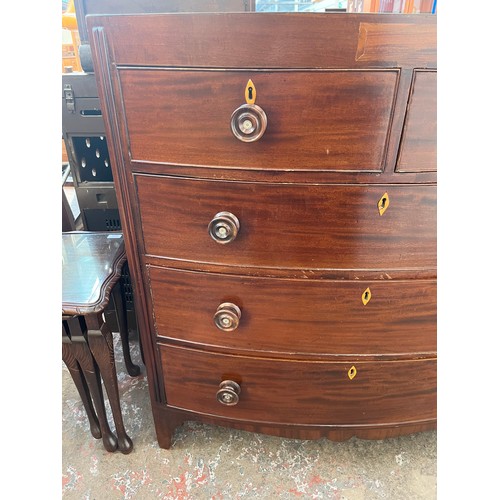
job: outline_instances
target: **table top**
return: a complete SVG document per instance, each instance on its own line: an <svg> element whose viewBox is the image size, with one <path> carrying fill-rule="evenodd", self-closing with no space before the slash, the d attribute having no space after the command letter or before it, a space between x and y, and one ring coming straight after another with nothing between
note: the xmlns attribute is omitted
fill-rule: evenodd
<svg viewBox="0 0 500 500"><path fill-rule="evenodd" d="M112 288L121 276L121 270L126 257L123 237L122 233L77 231L73 232L62 233L62 313L66 315L99 313L107 306Z"/></svg>

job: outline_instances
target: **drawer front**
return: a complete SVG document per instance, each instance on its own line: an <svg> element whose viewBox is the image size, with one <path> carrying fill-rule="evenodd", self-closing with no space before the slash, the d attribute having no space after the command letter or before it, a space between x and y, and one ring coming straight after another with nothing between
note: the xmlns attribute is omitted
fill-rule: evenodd
<svg viewBox="0 0 500 500"><path fill-rule="evenodd" d="M274 360L217 354L163 345L160 348L168 405L202 413L238 419L295 424L342 425L391 424L436 419L436 363L434 359L407 361L369 362L319 362ZM241 388L238 405L226 406L217 401L216 396L220 383L225 380L237 381ZM352 380L349 375L354 365L356 372Z"/></svg>
<svg viewBox="0 0 500 500"><path fill-rule="evenodd" d="M393 185L309 185L208 181L157 176L136 175L136 183L138 192L145 250L147 254L189 261L237 266L324 269L370 269L383 270L417 268L434 268L436 264L436 186L418 185L409 186ZM210 237L207 228L215 215L224 211L230 212L237 217L240 227L234 240L227 244L220 244ZM388 194L386 209L382 216L379 212L378 202Z"/></svg>
<svg viewBox="0 0 500 500"><path fill-rule="evenodd" d="M149 271L157 334L162 337L215 346L246 350L322 354L402 354L436 352L436 281L356 281L302 280L232 276L184 271L150 267ZM223 304L235 304L241 313L237 320L231 314L231 307ZM229 318L226 327L219 321L225 317Z"/></svg>
<svg viewBox="0 0 500 500"><path fill-rule="evenodd" d="M415 71L412 88L412 92L407 112L396 171L403 172L424 172L437 171L437 71Z"/></svg>
<svg viewBox="0 0 500 500"><path fill-rule="evenodd" d="M381 171L384 167L386 145L398 77L397 70L307 71L212 71L148 70L121 70L120 74L132 159L177 164L277 170L308 170ZM262 137L254 143L242 142L232 134L230 122L233 110L246 103L245 91L249 78L253 83L257 105L263 109L267 117L267 127Z"/></svg>

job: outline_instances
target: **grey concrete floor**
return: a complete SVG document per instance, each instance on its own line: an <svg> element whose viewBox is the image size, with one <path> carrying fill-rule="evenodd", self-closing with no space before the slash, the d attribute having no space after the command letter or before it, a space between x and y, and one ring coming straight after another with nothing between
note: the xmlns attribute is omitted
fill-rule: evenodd
<svg viewBox="0 0 500 500"><path fill-rule="evenodd" d="M66 499L112 499L116 498L161 499L233 499L237 498L280 499L296 498L358 500L382 499L429 500L436 498L436 431L380 441L370 441L355 439L339 443L326 440L304 441L280 438L189 422L177 428L171 450L160 449L156 441L144 368L140 376L134 379L126 373L118 334L114 334L117 368L125 427L134 444L134 449L130 455L105 452L101 441L92 438L82 403L66 368L62 366L62 496ZM132 341L132 355L135 362L141 363L137 342Z"/></svg>

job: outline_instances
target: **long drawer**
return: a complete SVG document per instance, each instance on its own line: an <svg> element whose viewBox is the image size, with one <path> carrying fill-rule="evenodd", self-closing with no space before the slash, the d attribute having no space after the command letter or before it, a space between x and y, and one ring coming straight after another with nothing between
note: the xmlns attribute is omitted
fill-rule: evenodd
<svg viewBox="0 0 500 500"><path fill-rule="evenodd" d="M200 413L245 420L296 424L341 425L393 424L436 419L436 359L408 361L369 362L331 362L295 361L223 355L183 348L161 345L160 350L168 405ZM235 382L240 386L239 402L232 406L221 405L216 397L221 382L227 380Z"/></svg>
<svg viewBox="0 0 500 500"><path fill-rule="evenodd" d="M434 353L436 349L436 280L345 281L297 279L259 278L202 273L161 268L152 266L149 270L150 284L155 313L156 332L159 337L241 350L284 352L294 354L371 355L422 353Z"/></svg>
<svg viewBox="0 0 500 500"><path fill-rule="evenodd" d="M436 268L436 187L428 185L376 185L286 184L212 181L161 176L135 175L146 254L189 261L237 266L312 269L362 269L383 270L424 268ZM220 212L228 212L237 218L239 226L235 239L227 244L220 244L210 237L207 228ZM385 203L385 211L380 216L379 203Z"/></svg>

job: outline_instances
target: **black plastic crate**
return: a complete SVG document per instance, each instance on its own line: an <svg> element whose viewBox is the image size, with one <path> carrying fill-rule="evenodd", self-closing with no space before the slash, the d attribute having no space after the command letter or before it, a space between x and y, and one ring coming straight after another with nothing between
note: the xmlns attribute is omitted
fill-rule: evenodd
<svg viewBox="0 0 500 500"><path fill-rule="evenodd" d="M106 137L102 135L96 136L87 135L85 136L75 136L71 137L76 171L79 182L113 182L113 179Z"/></svg>

